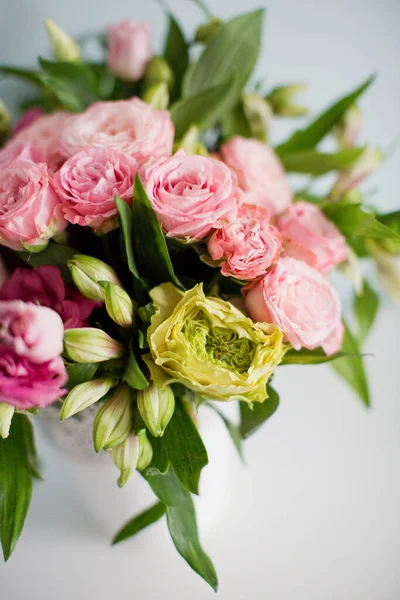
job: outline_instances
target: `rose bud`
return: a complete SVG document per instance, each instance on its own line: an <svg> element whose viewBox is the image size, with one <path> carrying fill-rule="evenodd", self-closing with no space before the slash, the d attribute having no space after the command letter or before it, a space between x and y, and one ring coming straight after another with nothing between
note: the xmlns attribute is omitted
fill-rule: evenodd
<svg viewBox="0 0 400 600"><path fill-rule="evenodd" d="M244 94L243 99L243 108L249 124L251 133L251 137L255 138L263 142L266 142L268 138L268 131L272 116L272 111L268 102L264 99L254 94Z"/></svg>
<svg viewBox="0 0 400 600"><path fill-rule="evenodd" d="M15 407L8 403L0 402L0 437L4 439L8 437L12 419L15 411Z"/></svg>
<svg viewBox="0 0 400 600"><path fill-rule="evenodd" d="M139 438L133 434L129 434L122 444L112 448L110 454L115 464L120 471L120 475L117 481L119 487L123 487L133 474L137 466L139 455Z"/></svg>
<svg viewBox="0 0 400 600"><path fill-rule="evenodd" d="M195 41L199 43L207 43L211 38L219 29L222 24L222 21L216 17L213 16L208 23L202 24L204 25L199 26L195 34Z"/></svg>
<svg viewBox="0 0 400 600"><path fill-rule="evenodd" d="M308 107L303 105L298 105L294 102L293 102L295 95L305 89L306 85L304 84L288 84L290 85L276 87L266 98L266 99L270 104L274 113L275 114L282 117L294 117L303 116L308 113Z"/></svg>
<svg viewBox="0 0 400 600"><path fill-rule="evenodd" d="M121 344L112 338L105 332L97 328L85 327L66 330L64 336L64 348L65 352L70 359L78 363L101 362L119 358L123 355L123 348Z"/></svg>
<svg viewBox="0 0 400 600"><path fill-rule="evenodd" d="M11 125L11 117L10 113L4 103L0 100L0 138L7 135L10 129Z"/></svg>
<svg viewBox="0 0 400 600"><path fill-rule="evenodd" d="M152 446L150 442L147 437L146 430L144 429L137 433L139 441L139 456L136 469L140 471L144 471L148 467L151 462L153 455L153 451Z"/></svg>
<svg viewBox="0 0 400 600"><path fill-rule="evenodd" d="M104 301L104 293L102 288L98 282L110 282L120 286L120 282L116 273L111 267L99 259L85 255L73 255L75 256L66 263L69 268L74 282L76 286L83 295L92 300L102 302Z"/></svg>
<svg viewBox="0 0 400 600"><path fill-rule="evenodd" d="M130 389L127 385L122 384L114 391L112 396L102 405L97 414L94 422L93 431L93 439L96 453L103 449L107 450L122 443L128 435L132 425L132 419L133 415L132 406L132 394Z"/></svg>
<svg viewBox="0 0 400 600"><path fill-rule="evenodd" d="M147 66L145 73L145 81L148 86L155 84L162 83L166 83L169 89L173 88L175 76L172 70L167 61L163 57L159 56L154 56L150 61Z"/></svg>
<svg viewBox="0 0 400 600"><path fill-rule="evenodd" d="M78 44L51 19L45 20L45 25L50 41L52 48L54 58L59 61L70 62L78 61L80 57L80 48Z"/></svg>
<svg viewBox="0 0 400 600"><path fill-rule="evenodd" d="M137 405L141 416L151 434L155 437L161 437L163 434L175 410L175 397L169 384L162 389L151 383L149 386L143 390L138 391L137 398Z"/></svg>
<svg viewBox="0 0 400 600"><path fill-rule="evenodd" d="M62 421L78 413L87 408L99 400L108 393L111 387L115 386L115 380L111 378L99 378L94 380L85 382L74 387L65 399L62 406L60 414L60 420Z"/></svg>
<svg viewBox="0 0 400 600"><path fill-rule="evenodd" d="M122 327L126 328L131 326L133 321L133 304L131 299L125 290L118 285L108 282L99 282L104 292L104 299L107 312L113 321Z"/></svg>
<svg viewBox="0 0 400 600"><path fill-rule="evenodd" d="M107 27L108 57L108 69L114 75L126 81L136 81L142 78L147 64L151 58L150 31L148 24L133 20L127 20Z"/></svg>
<svg viewBox="0 0 400 600"><path fill-rule="evenodd" d="M167 84L164 82L159 83L151 85L147 90L143 96L143 100L148 104L155 110L163 110L167 109L169 102L169 93Z"/></svg>

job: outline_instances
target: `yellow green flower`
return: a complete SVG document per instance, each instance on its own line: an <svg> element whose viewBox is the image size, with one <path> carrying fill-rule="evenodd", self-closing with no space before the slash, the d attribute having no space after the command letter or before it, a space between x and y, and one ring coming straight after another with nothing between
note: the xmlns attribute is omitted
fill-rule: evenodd
<svg viewBox="0 0 400 600"><path fill-rule="evenodd" d="M149 368L153 382L160 388L173 382L181 382L187 387L205 397L222 401L241 400L249 402L262 402L267 397L266 388L267 383L276 366L280 363L287 349L283 342L283 334L276 325L264 323L255 323L227 301L212 297L206 297L200 284L185 293L181 292L169 282L154 288L150 294L157 309L148 331L148 341L151 353L144 357Z"/></svg>

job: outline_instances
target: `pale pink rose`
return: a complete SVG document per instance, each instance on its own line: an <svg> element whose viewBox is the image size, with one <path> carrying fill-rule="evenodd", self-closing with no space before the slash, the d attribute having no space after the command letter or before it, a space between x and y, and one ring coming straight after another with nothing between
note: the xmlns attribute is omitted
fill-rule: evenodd
<svg viewBox="0 0 400 600"><path fill-rule="evenodd" d="M214 232L208 242L208 250L213 260L222 260L221 273L226 276L232 276L242 280L251 280L266 274L267 270L279 256L283 244L278 229L269 223L269 213L261 207L244 204L240 206L237 219Z"/></svg>
<svg viewBox="0 0 400 600"><path fill-rule="evenodd" d="M37 164L26 160L16 160L6 167L0 169L0 244L16 250L23 250L21 241L30 246L40 245L46 242L52 237L65 230L67 223L62 213L61 203L52 185L47 166L41 162Z"/></svg>
<svg viewBox="0 0 400 600"><path fill-rule="evenodd" d="M104 233L116 228L118 224L117 211L114 199L118 195L130 205L132 201L133 183L138 167L136 160L128 155L108 148L92 147L79 152L66 161L53 179L54 186L62 202L64 215L69 222L83 226L87 226Z"/></svg>
<svg viewBox="0 0 400 600"><path fill-rule="evenodd" d="M136 81L142 78L144 74L146 66L152 56L150 41L150 29L148 24L134 20L127 20L107 27L108 55L108 67L110 72L121 79L128 81Z"/></svg>
<svg viewBox="0 0 400 600"><path fill-rule="evenodd" d="M210 158L196 155L192 156L187 155L183 150L179 150L174 156L143 168L141 172L141 177L150 201L165 231L169 237L192 239L200 240L207 236L213 228L217 229L237 217L237 200L240 193L235 174L220 161Z"/></svg>
<svg viewBox="0 0 400 600"><path fill-rule="evenodd" d="M348 250L345 239L337 228L323 213L319 207L310 203L301 201L290 206L277 222L277 226L281 233L284 240L288 255L306 262L324 274L325 274L347 258Z"/></svg>
<svg viewBox="0 0 400 600"><path fill-rule="evenodd" d="M282 213L292 202L292 193L283 168L279 160L270 147L257 140L235 136L221 146L220 153L222 160L236 172L240 186L246 193L243 199L244 203L261 205L273 215Z"/></svg>
<svg viewBox="0 0 400 600"><path fill-rule="evenodd" d="M124 152L134 158L141 164L151 158L171 155L174 135L174 127L168 111L156 111L137 97L129 100L98 102L89 107L85 112L71 117L63 129L61 137L61 145L66 158L83 149L93 146L98 146Z"/></svg>
<svg viewBox="0 0 400 600"><path fill-rule="evenodd" d="M0 150L0 168L3 169L10 165L13 162L17 160L27 160L36 163L46 163L46 156L43 149L28 143L24 144L20 143L11 143L13 144L8 144Z"/></svg>
<svg viewBox="0 0 400 600"><path fill-rule="evenodd" d="M19 410L25 410L36 407L45 407L67 393L67 390L63 387L69 379L63 360L59 356L43 363L35 363L24 357L18 355L10 348L0 343L0 402L10 404Z"/></svg>
<svg viewBox="0 0 400 600"><path fill-rule="evenodd" d="M40 117L45 114L41 108L37 107L32 107L24 112L20 118L14 126L13 130L13 134L15 135L30 125Z"/></svg>
<svg viewBox="0 0 400 600"><path fill-rule="evenodd" d="M64 159L60 151L60 138L65 123L70 117L69 113L59 111L51 114L46 114L37 118L29 125L20 130L8 143L6 147L16 144L30 144L43 150L46 164L47 162L49 169L53 171L57 170L62 163Z"/></svg>
<svg viewBox="0 0 400 600"><path fill-rule="evenodd" d="M301 348L314 349L321 346L328 355L332 354L340 350L343 334L343 326L341 322L341 308L339 296L333 287L319 272L303 262L289 257L282 257L264 278L253 284L249 284L244 291L247 311L254 321L274 323L284 332L286 340L297 350Z"/></svg>
<svg viewBox="0 0 400 600"><path fill-rule="evenodd" d="M43 306L38 306L32 303L19 300L10 300L8 301L0 301L0 343L12 349L17 355L25 358L34 363L43 363L59 356L63 350L63 342L64 328L63 323L59 315L51 309Z"/></svg>

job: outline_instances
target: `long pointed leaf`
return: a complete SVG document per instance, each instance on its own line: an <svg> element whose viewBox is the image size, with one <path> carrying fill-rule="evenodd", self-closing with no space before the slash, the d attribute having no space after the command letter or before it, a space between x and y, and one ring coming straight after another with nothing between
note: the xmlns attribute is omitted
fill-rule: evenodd
<svg viewBox="0 0 400 600"><path fill-rule="evenodd" d="M241 402L240 404L241 426L241 434L243 439L247 438L251 435L267 420L275 413L279 405L279 394L273 389L269 385L267 389L269 397L265 399L263 403L254 403L253 410L249 408L248 404Z"/></svg>
<svg viewBox="0 0 400 600"><path fill-rule="evenodd" d="M147 527L160 519L166 512L166 506L162 502L158 502L129 521L120 529L113 539L112 545L119 543L135 535Z"/></svg>
<svg viewBox="0 0 400 600"><path fill-rule="evenodd" d="M360 354L360 349L358 343L346 324L344 322L345 328L345 332L342 347L342 351L352 355L331 363L332 368L351 386L361 399L366 406L370 406L370 395L363 360Z"/></svg>

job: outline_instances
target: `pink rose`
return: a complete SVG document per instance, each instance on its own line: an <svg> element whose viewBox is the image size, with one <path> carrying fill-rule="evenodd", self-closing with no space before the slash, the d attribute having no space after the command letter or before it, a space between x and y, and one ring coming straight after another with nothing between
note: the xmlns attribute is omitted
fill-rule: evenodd
<svg viewBox="0 0 400 600"><path fill-rule="evenodd" d="M220 150L222 160L236 172L240 186L246 193L243 199L244 203L261 205L273 215L282 213L292 202L292 194L283 168L279 160L270 147L257 140L235 136L223 145Z"/></svg>
<svg viewBox="0 0 400 600"><path fill-rule="evenodd" d="M17 268L0 290L0 300L19 300L50 308L60 316L64 324L64 329L83 327L88 326L88 319L97 304L86 298L73 286L67 283L62 279L60 271L56 266L44 265L32 270Z"/></svg>
<svg viewBox="0 0 400 600"><path fill-rule="evenodd" d="M61 318L56 312L49 308L17 300L0 301L0 343L5 345L19 355L34 363L43 363L59 356L63 350L63 342L64 328Z"/></svg>
<svg viewBox="0 0 400 600"><path fill-rule="evenodd" d="M183 238L200 240L207 236L212 229L222 227L224 223L236 218L237 212L237 199L240 192L238 188L235 174L220 161L202 156L190 156L180 149L174 156L150 165L142 169L141 176L149 199L165 231L169 237Z"/></svg>
<svg viewBox="0 0 400 600"><path fill-rule="evenodd" d="M321 346L328 355L332 354L340 350L343 334L343 326L340 319L341 315L340 299L337 293L328 281L317 271L305 263L289 257L285 257L280 259L267 275L259 281L248 285L245 291L246 308L254 321L275 323L284 332L286 340L298 351L302 346L311 350Z"/></svg>
<svg viewBox="0 0 400 600"><path fill-rule="evenodd" d="M54 358L41 364L34 363L26 358L19 356L9 347L0 343L0 402L8 403L20 411L36 407L44 407L55 401L68 392L63 387L69 379L61 356Z"/></svg>
<svg viewBox="0 0 400 600"><path fill-rule="evenodd" d="M37 107L32 107L24 112L20 118L14 126L13 130L13 134L15 135L30 125L37 120L37 119L45 114L41 108Z"/></svg>
<svg viewBox="0 0 400 600"><path fill-rule="evenodd" d="M134 20L128 20L107 27L108 49L108 68L111 73L120 78L129 81L136 81L142 78L144 74L146 66L152 56L150 41L150 29L148 24Z"/></svg>
<svg viewBox="0 0 400 600"><path fill-rule="evenodd" d="M60 136L65 123L70 117L69 113L59 111L51 114L46 114L37 118L29 125L21 129L8 143L6 147L16 144L20 145L31 144L43 150L46 162L50 170L54 171L58 169L64 159L60 151Z"/></svg>
<svg viewBox="0 0 400 600"><path fill-rule="evenodd" d="M46 156L43 149L28 143L24 144L20 143L11 143L13 144L8 144L0 150L0 169L3 169L7 167L16 160L25 160L36 163L46 163Z"/></svg>
<svg viewBox="0 0 400 600"><path fill-rule="evenodd" d="M243 204L239 207L238 219L215 231L208 242L208 250L213 260L223 260L221 271L223 275L235 277L242 280L250 280L265 275L266 271L279 256L282 245L280 233L274 226L269 223L269 213L261 207Z"/></svg>
<svg viewBox="0 0 400 600"><path fill-rule="evenodd" d="M156 111L137 97L126 101L122 100L118 101L98 102L89 107L85 112L71 117L66 124L61 133L61 146L66 157L71 156L81 150L93 146L99 146L126 153L135 159L141 164L151 157L171 156L174 133L174 128L168 111Z"/></svg>
<svg viewBox="0 0 400 600"><path fill-rule="evenodd" d="M348 251L345 239L337 228L323 213L317 206L307 202L299 202L290 206L278 220L277 225L286 243L287 254L293 257L306 262L317 269L325 275L338 264L346 259Z"/></svg>
<svg viewBox="0 0 400 600"><path fill-rule="evenodd" d="M87 226L104 233L116 228L118 224L116 204L114 200L115 196L119 196L131 205L133 190L133 181L138 169L137 161L128 155L110 148L92 147L79 152L65 162L53 179L54 186L62 202L64 215L69 222L83 226Z"/></svg>
<svg viewBox="0 0 400 600"><path fill-rule="evenodd" d="M51 183L47 166L41 162L37 164L26 160L17 160L0 170L0 244L16 250L22 250L21 241L28 245L39 245L65 230L67 223L62 213L62 207L60 201Z"/></svg>

